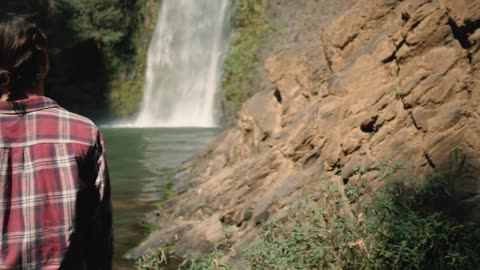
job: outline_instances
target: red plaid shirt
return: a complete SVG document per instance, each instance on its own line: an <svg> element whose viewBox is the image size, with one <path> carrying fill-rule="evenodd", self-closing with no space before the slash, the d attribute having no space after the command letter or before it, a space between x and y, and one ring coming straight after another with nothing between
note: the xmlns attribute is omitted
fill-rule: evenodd
<svg viewBox="0 0 480 270"><path fill-rule="evenodd" d="M88 119L69 112L59 106L51 99L44 97L34 97L12 103L0 101L0 237L0 269L111 269L112 253L112 232L110 190L102 137L96 126Z"/></svg>

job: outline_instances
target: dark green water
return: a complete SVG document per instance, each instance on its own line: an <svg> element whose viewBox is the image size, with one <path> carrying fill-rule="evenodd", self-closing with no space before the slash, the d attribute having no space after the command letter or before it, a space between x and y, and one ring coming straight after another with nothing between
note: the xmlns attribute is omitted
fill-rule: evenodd
<svg viewBox="0 0 480 270"><path fill-rule="evenodd" d="M139 243L144 236L144 229L139 222L145 213L152 210L155 203L161 201L166 193L167 177L171 171L196 152L207 145L212 138L219 134L220 129L172 128L154 128L148 129L126 128L101 128L105 138L110 175L111 177L114 218L115 250L115 269L133 269L133 262L122 261L121 256L129 249Z"/></svg>

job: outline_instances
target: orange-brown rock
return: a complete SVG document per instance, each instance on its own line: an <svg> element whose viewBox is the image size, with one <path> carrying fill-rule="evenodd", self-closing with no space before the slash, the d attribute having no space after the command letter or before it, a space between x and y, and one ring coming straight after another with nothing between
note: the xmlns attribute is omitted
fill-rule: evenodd
<svg viewBox="0 0 480 270"><path fill-rule="evenodd" d="M169 242L175 244L177 255L182 256L189 250L207 252L226 243L222 227L230 226L231 234L227 239L233 253L253 241L258 233L258 224L277 215L307 194L315 195L319 181L326 176L331 177L343 193L343 184L354 180L355 170L360 167L366 171L367 179L376 183L376 175L369 173L379 161L398 161L403 164L400 176L421 178L430 172L445 170L448 166L450 153L455 149L461 149L477 162L480 150L480 2L475 0L424 0L292 1L270 0L271 20L276 25L282 22L288 24L285 40L278 45L262 52L266 56L263 65L267 75L259 84L264 87L243 106L238 118L238 124L217 139L203 152L184 164L173 185L178 193L173 202L161 208L159 220L163 229L154 233L131 254L136 255ZM457 183L465 194L479 194L479 183ZM473 196L470 203L480 204L479 196Z"/></svg>

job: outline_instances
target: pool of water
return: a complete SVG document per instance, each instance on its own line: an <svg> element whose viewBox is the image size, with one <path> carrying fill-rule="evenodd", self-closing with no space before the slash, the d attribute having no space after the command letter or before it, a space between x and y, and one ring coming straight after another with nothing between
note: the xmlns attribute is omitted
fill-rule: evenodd
<svg viewBox="0 0 480 270"><path fill-rule="evenodd" d="M177 166L207 145L210 140L220 133L220 129L176 128L145 128L141 129L133 128L101 128L105 140L109 170L111 178L115 244L115 254L114 269L134 269L134 263L122 259L122 255L141 241L145 236L145 229L141 224L141 220L145 213L152 210L155 204L163 199L167 191L168 177Z"/></svg>

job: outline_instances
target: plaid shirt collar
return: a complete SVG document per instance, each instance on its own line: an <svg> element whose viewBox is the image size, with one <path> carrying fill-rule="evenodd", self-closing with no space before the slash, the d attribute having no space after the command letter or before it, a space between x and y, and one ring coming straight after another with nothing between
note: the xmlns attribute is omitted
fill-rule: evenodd
<svg viewBox="0 0 480 270"><path fill-rule="evenodd" d="M42 96L36 96L38 97L33 97L26 99L18 100L13 102L1 101L0 99L0 114L23 114L55 107L58 107L58 104L53 100L49 98Z"/></svg>

